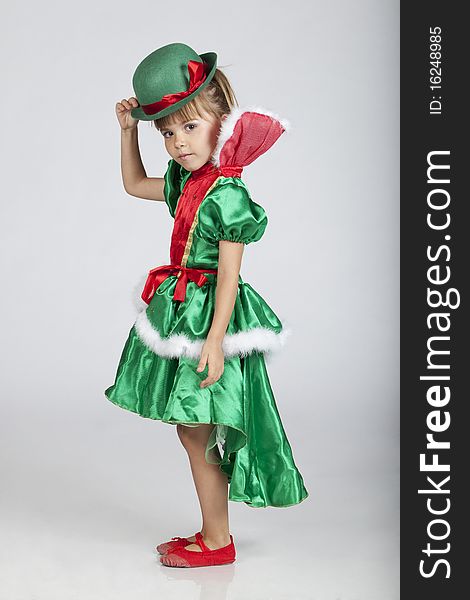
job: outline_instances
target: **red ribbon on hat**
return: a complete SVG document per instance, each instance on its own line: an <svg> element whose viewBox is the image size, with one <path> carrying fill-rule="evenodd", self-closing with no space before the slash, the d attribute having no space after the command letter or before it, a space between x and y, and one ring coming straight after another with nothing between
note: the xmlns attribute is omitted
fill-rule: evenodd
<svg viewBox="0 0 470 600"><path fill-rule="evenodd" d="M180 92L163 96L161 100L151 104L141 105L141 107L145 114L149 115L154 114L168 107L185 98L194 92L206 79L209 68L207 64L208 63L189 60L188 64L189 82L189 88L185 91Z"/></svg>
<svg viewBox="0 0 470 600"><path fill-rule="evenodd" d="M182 302L185 300L186 292L186 287L189 280L193 281L200 287L208 280L203 273L217 273L217 269L205 269L189 268L178 265L164 265L150 270L141 296L144 301L149 304L160 284L170 275L177 275L178 279L173 296L174 300Z"/></svg>

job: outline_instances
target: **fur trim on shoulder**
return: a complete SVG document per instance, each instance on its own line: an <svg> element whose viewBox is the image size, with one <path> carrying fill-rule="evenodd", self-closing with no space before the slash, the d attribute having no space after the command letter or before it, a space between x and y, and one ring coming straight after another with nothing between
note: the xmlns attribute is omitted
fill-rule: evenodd
<svg viewBox="0 0 470 600"><path fill-rule="evenodd" d="M222 123L220 129L218 140L214 153L211 160L216 167L220 167L220 154L223 147L233 133L237 122L244 113L254 113L268 116L279 122L284 131L288 132L290 129L290 123L285 119L280 118L277 114L258 106L252 106L245 108L234 108Z"/></svg>

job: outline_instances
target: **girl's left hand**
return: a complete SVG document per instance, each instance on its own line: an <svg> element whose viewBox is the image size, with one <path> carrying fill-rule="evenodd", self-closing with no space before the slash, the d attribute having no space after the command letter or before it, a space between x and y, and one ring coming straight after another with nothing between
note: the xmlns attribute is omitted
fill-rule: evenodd
<svg viewBox="0 0 470 600"><path fill-rule="evenodd" d="M224 369L224 355L221 342L212 341L208 338L204 344L201 353L201 357L197 368L197 372L203 371L208 363L208 377L200 383L200 388L204 388L216 382L222 376Z"/></svg>

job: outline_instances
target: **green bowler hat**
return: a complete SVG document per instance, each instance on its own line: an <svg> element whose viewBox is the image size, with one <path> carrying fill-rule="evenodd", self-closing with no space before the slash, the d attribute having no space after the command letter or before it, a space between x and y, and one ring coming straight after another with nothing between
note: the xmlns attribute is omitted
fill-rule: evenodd
<svg viewBox="0 0 470 600"><path fill-rule="evenodd" d="M189 102L206 87L213 77L217 67L217 53L210 52L199 55L190 47L181 43L171 43L154 51L141 61L137 67L132 81L135 94L140 106L132 109L131 114L132 118L148 121L163 117L176 111Z"/></svg>

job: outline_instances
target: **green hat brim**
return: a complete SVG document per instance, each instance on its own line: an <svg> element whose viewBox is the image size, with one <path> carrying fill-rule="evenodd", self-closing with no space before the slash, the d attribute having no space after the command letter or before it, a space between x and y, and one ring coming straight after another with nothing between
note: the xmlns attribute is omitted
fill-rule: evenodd
<svg viewBox="0 0 470 600"><path fill-rule="evenodd" d="M217 66L217 54L212 52L207 52L199 55L201 59L209 65L209 71L204 81L193 93L172 105L167 107L164 109L151 115L145 113L140 106L132 109L130 114L133 118L145 121L149 121L163 117L179 110L183 106L188 103L204 89L211 81L215 73Z"/></svg>

